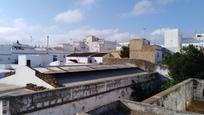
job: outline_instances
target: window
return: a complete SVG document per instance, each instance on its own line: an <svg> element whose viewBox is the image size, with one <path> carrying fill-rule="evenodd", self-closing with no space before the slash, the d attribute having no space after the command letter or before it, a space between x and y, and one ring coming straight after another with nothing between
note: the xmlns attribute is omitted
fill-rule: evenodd
<svg viewBox="0 0 204 115"><path fill-rule="evenodd" d="M57 55L53 55L53 61L57 61Z"/></svg>
<svg viewBox="0 0 204 115"><path fill-rule="evenodd" d="M204 89L203 91L203 98L204 96Z"/></svg>
<svg viewBox="0 0 204 115"><path fill-rule="evenodd" d="M7 106L7 101L3 101L3 106Z"/></svg>

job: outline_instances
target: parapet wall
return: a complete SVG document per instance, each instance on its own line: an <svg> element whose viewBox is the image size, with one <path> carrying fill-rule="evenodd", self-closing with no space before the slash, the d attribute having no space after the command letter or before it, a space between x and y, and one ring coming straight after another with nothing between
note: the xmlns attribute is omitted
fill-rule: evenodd
<svg viewBox="0 0 204 115"><path fill-rule="evenodd" d="M156 65L152 63L147 61L134 59L125 58L119 59L121 58L103 58L103 63L106 64L132 64L136 65L140 68L146 71L151 71L151 72L155 70L156 69Z"/></svg>
<svg viewBox="0 0 204 115"><path fill-rule="evenodd" d="M159 65L143 60L134 59L124 58L121 59L117 58L103 58L103 63L106 64L133 64L146 71L151 72L157 72L165 76L168 75L168 71L167 67L166 67Z"/></svg>
<svg viewBox="0 0 204 115"><path fill-rule="evenodd" d="M144 103L148 103L150 104L159 106L174 110L186 110L186 108L191 101L196 100L202 100L204 99L203 96L204 82L203 80L193 79L188 79L160 93L150 98L143 101Z"/></svg>
<svg viewBox="0 0 204 115"><path fill-rule="evenodd" d="M194 100L204 101L204 80L200 80L196 79L194 82Z"/></svg>
<svg viewBox="0 0 204 115"><path fill-rule="evenodd" d="M132 92L130 87L133 80L137 83L143 83L148 86L149 85L158 85L160 78L157 73L136 73L138 74L133 74L122 76L112 78L108 78L97 80L88 81L77 83L70 84L70 86L64 88L60 88L52 90L44 91L30 94L15 96L6 97L2 99L0 99L8 103L9 109L7 109L7 113L10 114L24 114L28 113L29 114L31 113L35 115L36 114L50 114L54 115L65 114L72 115L78 112L87 111L99 106L115 101L121 98L128 99L130 98L131 92ZM150 90L154 90L156 89L152 89Z"/></svg>

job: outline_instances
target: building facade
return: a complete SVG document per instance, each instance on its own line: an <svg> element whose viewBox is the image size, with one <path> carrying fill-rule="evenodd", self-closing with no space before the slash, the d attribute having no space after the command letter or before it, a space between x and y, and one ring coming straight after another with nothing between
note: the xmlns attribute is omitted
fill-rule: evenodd
<svg viewBox="0 0 204 115"><path fill-rule="evenodd" d="M161 63L163 58L164 52L163 53L163 48L161 46L155 45L150 45L150 42L148 40L144 39L134 39L130 41L130 59L135 59L144 60L154 63Z"/></svg>
<svg viewBox="0 0 204 115"><path fill-rule="evenodd" d="M74 45L76 50L74 51L79 52L108 52L115 51L117 46L117 42L115 41L107 41L103 39L101 39L95 36L89 35L91 36L87 36L86 39L85 39L82 41L75 43L75 45Z"/></svg>
<svg viewBox="0 0 204 115"><path fill-rule="evenodd" d="M164 34L164 39L165 37L164 42L164 47L168 49L173 52L179 52L181 48L181 37L182 39L181 34L179 30L180 29L169 29L165 31Z"/></svg>
<svg viewBox="0 0 204 115"><path fill-rule="evenodd" d="M3 44L5 45L0 45L0 64L17 64L18 62L18 56L21 55L49 55L53 57L53 61L65 61L66 54L67 55L68 55L74 52L74 48L69 44L62 44L55 47L37 47L31 46L17 42L11 45L7 44L9 45Z"/></svg>

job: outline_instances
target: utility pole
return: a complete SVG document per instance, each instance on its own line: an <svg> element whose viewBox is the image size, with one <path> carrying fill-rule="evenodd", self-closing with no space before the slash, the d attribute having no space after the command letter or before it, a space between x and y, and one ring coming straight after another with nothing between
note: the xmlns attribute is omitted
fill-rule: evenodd
<svg viewBox="0 0 204 115"><path fill-rule="evenodd" d="M47 47L46 50L47 48L47 52L48 54L49 46L49 34L47 37Z"/></svg>

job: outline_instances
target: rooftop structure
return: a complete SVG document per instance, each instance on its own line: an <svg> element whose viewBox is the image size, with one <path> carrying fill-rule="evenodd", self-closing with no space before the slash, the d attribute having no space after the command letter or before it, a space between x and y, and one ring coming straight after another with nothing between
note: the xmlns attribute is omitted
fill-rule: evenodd
<svg viewBox="0 0 204 115"><path fill-rule="evenodd" d="M100 65L97 66L85 66L88 68L92 68L92 70L87 71L83 72L72 72L62 73L62 69L63 70L67 68L60 69L56 68L48 68L48 70L52 69L53 73L46 74L39 72L36 68L32 68L22 67L16 71L17 76L13 76L13 84L18 82L21 80L21 85L23 80L32 83L38 79L34 79L34 76L39 79L53 86L49 81L55 80L60 81L58 78L74 78L78 79L78 75L82 78L89 78L88 80L77 80L68 84L64 83L65 87L59 87L51 89L52 90L47 89L40 91L29 92L25 94L5 95L7 96L0 97L0 113L4 115L13 114L41 114L39 115L49 114L74 115L79 112L89 111L96 107L98 107L119 99L130 99L132 90L130 85L134 82L137 83L143 87L141 92L144 92L145 95L151 94L151 92L158 88L161 84L160 77L157 73L152 73L142 72L133 66L109 65L100 66ZM8 77L4 82L7 81L7 83L12 84L12 82L8 81L12 79ZM90 75L94 76L98 76L100 78L92 78L90 79ZM40 85L46 86L45 83L41 82ZM54 76L57 79L49 79ZM62 82L66 81L66 79L63 79ZM26 71L30 71L27 74ZM57 83L54 81L55 85ZM93 69L96 69L94 72ZM112 70L112 72L108 71Z"/></svg>
<svg viewBox="0 0 204 115"><path fill-rule="evenodd" d="M183 38L182 41L182 47L189 46L189 45L193 45L198 48L203 48L204 46L204 34L196 34L195 37L189 38Z"/></svg>
<svg viewBox="0 0 204 115"><path fill-rule="evenodd" d="M130 59L137 59L144 60L154 63L161 63L161 62L163 59L166 52L165 49L160 46L156 45L150 45L150 42L148 40L144 39L134 39L130 41Z"/></svg>
<svg viewBox="0 0 204 115"><path fill-rule="evenodd" d="M134 66L130 65L85 65L81 66L78 65L74 66L65 66L45 67L39 67L31 68L26 66L22 66L16 69L16 73L13 75L0 79L0 83L3 83L16 85L21 86L25 86L30 83L34 84L38 86L42 86L49 89L53 89L57 87L65 86L70 83L76 82L83 81L98 79L112 77L120 76L121 75L125 75L142 72L140 69Z"/></svg>
<svg viewBox="0 0 204 115"><path fill-rule="evenodd" d="M182 39L181 34L179 30L180 29L169 29L165 31L164 34L164 39L165 37L164 42L164 47L168 49L173 52L179 52L181 47L181 37Z"/></svg>
<svg viewBox="0 0 204 115"><path fill-rule="evenodd" d="M86 113L81 113L78 115L107 115L111 114L130 115L200 115L204 114L204 98L203 94L204 88L203 83L204 85L204 81L199 79L188 79L172 87L153 96L145 100L140 103L126 100L117 101L94 109Z"/></svg>
<svg viewBox="0 0 204 115"><path fill-rule="evenodd" d="M117 45L116 41L107 41L103 39L101 39L95 36L91 35L89 36L87 36L85 40L84 38L84 40L79 42L80 43L75 43L75 48L77 52L87 52L88 49L88 52L106 52L115 51L117 46Z"/></svg>
<svg viewBox="0 0 204 115"><path fill-rule="evenodd" d="M70 54L74 52L74 48L69 44L62 44L55 47L51 47L47 48L45 47L37 47L31 46L17 42L11 45L0 45L0 64L17 64L18 62L18 56L21 55L49 55L53 57L53 59L56 59L60 61L65 61L65 59L66 55Z"/></svg>
<svg viewBox="0 0 204 115"><path fill-rule="evenodd" d="M87 53L75 53L71 54L66 57L66 62L69 63L69 61L74 61L75 63L84 64L102 64L103 62L103 58L106 57L111 57L111 54L107 53L101 53L93 52L89 52Z"/></svg>

